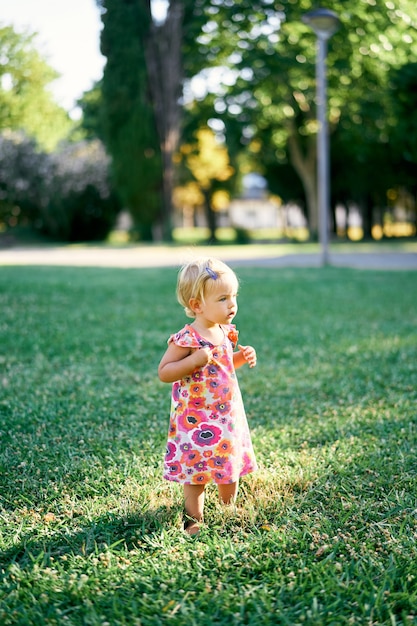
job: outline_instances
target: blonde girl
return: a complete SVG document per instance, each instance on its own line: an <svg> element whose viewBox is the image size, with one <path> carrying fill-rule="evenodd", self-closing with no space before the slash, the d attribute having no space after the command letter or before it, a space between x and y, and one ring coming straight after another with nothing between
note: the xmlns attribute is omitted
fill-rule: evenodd
<svg viewBox="0 0 417 626"><path fill-rule="evenodd" d="M199 258L183 266L178 275L177 297L187 316L195 320L169 337L167 349L159 364L158 373L161 382L172 383L171 411L167 447L164 464L164 478L183 484L186 515L185 529L191 535L198 533L203 519L205 487L210 481L217 484L220 500L227 505L235 501L238 490L239 478L257 468L249 430L235 370L246 363L251 367L256 366L256 352L252 346L238 345L238 332L232 322L237 312L238 279L232 269L215 258Z"/></svg>

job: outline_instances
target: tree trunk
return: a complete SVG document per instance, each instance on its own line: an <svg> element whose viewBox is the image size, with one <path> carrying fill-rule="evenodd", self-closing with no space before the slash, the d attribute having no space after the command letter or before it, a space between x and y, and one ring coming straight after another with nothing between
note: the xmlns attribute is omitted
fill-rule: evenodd
<svg viewBox="0 0 417 626"><path fill-rule="evenodd" d="M371 194L366 194L362 208L362 225L364 238L367 240L372 240L373 215L373 199Z"/></svg>
<svg viewBox="0 0 417 626"><path fill-rule="evenodd" d="M163 176L163 206L161 218L164 239L172 240L172 228L174 173L173 156L178 144L180 116L179 100L182 77L181 50L183 17L184 9L182 0L171 0L165 22L161 24L152 22L146 44L146 58L148 73L149 87L153 102L162 158Z"/></svg>
<svg viewBox="0 0 417 626"><path fill-rule="evenodd" d="M208 227L210 231L210 242L216 242L217 240L216 232L217 226L217 217L215 212L212 207L212 199L211 194L209 190L203 190L205 211Z"/></svg>
<svg viewBox="0 0 417 626"><path fill-rule="evenodd" d="M307 149L305 154L303 154L297 134L297 129L292 122L288 128L289 133L288 144L290 159L292 165L296 171L300 178L304 188L307 206L307 211L310 233L313 238L317 238L318 234L318 216L317 193L316 156L316 140L312 137L309 139Z"/></svg>

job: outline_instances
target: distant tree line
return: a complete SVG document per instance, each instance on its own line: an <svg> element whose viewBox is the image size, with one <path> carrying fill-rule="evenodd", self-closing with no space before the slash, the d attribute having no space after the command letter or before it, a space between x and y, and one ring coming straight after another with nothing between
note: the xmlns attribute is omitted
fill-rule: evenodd
<svg viewBox="0 0 417 626"><path fill-rule="evenodd" d="M101 120L104 139L112 156L120 185L130 192L130 207L138 224L146 228L160 220L169 225L172 212L172 193L165 195L163 190L172 188L172 156L185 154L181 147L197 143L200 131L211 128L227 149L233 174L220 181L215 176L202 185L184 157L175 170L175 184L197 183L210 213L212 192L222 183L226 191L238 190L241 174L253 169L266 177L270 190L286 201L295 201L304 207L312 234L317 230L315 70L315 36L302 22L302 15L313 7L311 1L272 3L268 0L240 0L236 2L213 0L170 0L165 21L155 21L150 0L97 0L103 15L102 50L107 58L101 89ZM386 205L388 191L405 187L415 199L417 190L417 112L416 105L417 7L414 0L388 3L383 0L341 0L330 3L342 24L329 43L328 66L329 115L331 135L332 204L356 205L361 209L366 236L370 236L376 210ZM142 176L147 176L148 184L144 186ZM200 91L194 89L198 78Z"/></svg>
<svg viewBox="0 0 417 626"><path fill-rule="evenodd" d="M71 129L68 140L101 141L108 153L107 182L114 213L122 206L130 210L139 239L171 238L174 204L184 202L204 206L213 239L215 235L217 209L240 190L242 175L254 170L266 178L270 191L285 202L296 202L304 209L312 237L316 235L318 220L316 179L315 36L302 22L302 16L314 6L312 0L273 3L269 0L169 0L166 17L156 19L151 0L96 0L103 20L101 48L107 60L102 80L79 101L83 114L80 127ZM327 63L329 124L331 137L331 202L333 213L337 204L360 209L366 237L372 236L372 228L393 199L404 193L413 200L414 220L417 191L417 8L414 0L360 0L336 0L328 4L340 17L340 28L330 40ZM11 88L4 79L0 84L0 128L19 128L17 122L3 116ZM34 137L33 127L21 120L20 125ZM43 210L42 224L49 223Z"/></svg>

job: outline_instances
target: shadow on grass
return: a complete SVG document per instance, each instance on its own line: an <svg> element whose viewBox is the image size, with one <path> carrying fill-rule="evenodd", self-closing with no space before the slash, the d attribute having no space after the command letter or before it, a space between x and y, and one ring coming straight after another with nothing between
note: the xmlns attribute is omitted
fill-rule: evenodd
<svg viewBox="0 0 417 626"><path fill-rule="evenodd" d="M124 516L117 516L105 515L93 521L75 533L67 528L52 531L48 536L34 539L31 532L20 538L19 542L7 550L0 552L0 566L8 566L13 563L17 563L20 567L25 568L41 561L44 566L49 565L51 561L59 559L66 555L88 557L94 554L99 554L108 549L117 550L117 546L127 550L135 549L140 543L142 551L145 545L143 540L158 536L166 529L168 517L174 517L178 510L169 510L165 505L154 509L150 509L143 513Z"/></svg>

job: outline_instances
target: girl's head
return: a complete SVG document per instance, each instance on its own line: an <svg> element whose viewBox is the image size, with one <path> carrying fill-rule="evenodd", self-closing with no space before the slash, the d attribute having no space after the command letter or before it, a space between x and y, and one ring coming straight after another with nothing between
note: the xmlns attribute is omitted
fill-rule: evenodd
<svg viewBox="0 0 417 626"><path fill-rule="evenodd" d="M210 290L218 289L221 284L226 283L228 284L233 283L237 292L238 280L236 275L231 268L221 261L217 259L209 257L202 257L194 260L184 265L179 272L177 284L177 297L178 301L184 308L185 312L188 317L196 317L195 313L190 307L190 300L196 299L203 302L206 295L210 293Z"/></svg>

